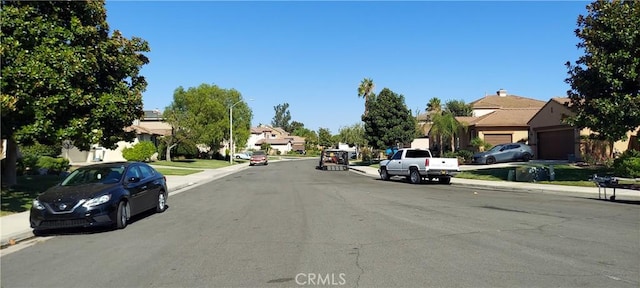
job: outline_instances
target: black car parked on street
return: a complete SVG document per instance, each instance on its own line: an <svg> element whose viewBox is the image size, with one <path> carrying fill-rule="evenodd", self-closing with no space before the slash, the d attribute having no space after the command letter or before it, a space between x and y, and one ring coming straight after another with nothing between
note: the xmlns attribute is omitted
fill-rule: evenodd
<svg viewBox="0 0 640 288"><path fill-rule="evenodd" d="M129 219L133 216L152 209L159 213L164 211L167 207L168 192L166 182L166 177L146 163L136 162L113 162L89 165L76 169L59 184L47 190L34 199L30 214L30 226L37 232L54 229L65 228L104 226L113 226L120 229L125 228Z"/></svg>

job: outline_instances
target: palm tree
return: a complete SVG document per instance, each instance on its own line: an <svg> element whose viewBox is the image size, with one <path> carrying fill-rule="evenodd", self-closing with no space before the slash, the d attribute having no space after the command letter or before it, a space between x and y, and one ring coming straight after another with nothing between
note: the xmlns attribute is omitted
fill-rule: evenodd
<svg viewBox="0 0 640 288"><path fill-rule="evenodd" d="M427 118L431 119L433 115L437 114L441 114L442 110L442 106L440 98L434 97L432 98L431 98L427 104L426 110L429 117Z"/></svg>
<svg viewBox="0 0 640 288"><path fill-rule="evenodd" d="M444 139L450 139L451 143L451 151L455 153L455 139L461 129L466 129L466 125L462 124L456 120L454 114L447 112L443 113L435 114L432 120L432 124L431 131L433 134L438 136L440 145L441 152L442 152L443 142Z"/></svg>
<svg viewBox="0 0 640 288"><path fill-rule="evenodd" d="M373 92L375 85L372 79L370 78L364 78L361 82L358 88L358 97L361 97L365 99L365 106L364 115L368 114L367 113L367 107L368 101L373 94Z"/></svg>

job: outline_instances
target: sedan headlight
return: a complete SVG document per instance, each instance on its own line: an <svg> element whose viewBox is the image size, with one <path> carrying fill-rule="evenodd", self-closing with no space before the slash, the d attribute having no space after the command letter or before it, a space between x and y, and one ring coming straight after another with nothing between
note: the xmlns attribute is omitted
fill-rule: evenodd
<svg viewBox="0 0 640 288"><path fill-rule="evenodd" d="M34 199L32 203L32 206L38 210L45 210L45 207L36 199Z"/></svg>
<svg viewBox="0 0 640 288"><path fill-rule="evenodd" d="M105 203L109 201L111 197L111 195L110 194L106 194L98 197L87 200L83 205L83 207L88 208L100 205Z"/></svg>

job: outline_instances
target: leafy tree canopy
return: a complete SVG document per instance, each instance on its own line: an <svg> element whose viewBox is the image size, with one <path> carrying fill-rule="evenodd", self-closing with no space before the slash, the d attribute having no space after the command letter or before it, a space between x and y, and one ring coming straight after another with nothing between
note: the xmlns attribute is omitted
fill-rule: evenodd
<svg viewBox="0 0 640 288"><path fill-rule="evenodd" d="M464 100L450 100L445 103L445 111L452 114L454 117L463 116L472 116L473 114L473 109L471 105L464 102Z"/></svg>
<svg viewBox="0 0 640 288"><path fill-rule="evenodd" d="M626 139L626 132L636 129L640 124L640 1L621 1L595 1L587 6L588 15L579 15L577 22L578 27L574 32L580 40L576 47L584 50L584 54L573 64L566 62L569 76L565 81L572 86L567 93L570 100L570 106L577 114L573 117L567 118L569 123L581 128L588 128L604 139L610 141L610 145L619 140Z"/></svg>
<svg viewBox="0 0 640 288"><path fill-rule="evenodd" d="M362 117L364 124L365 134L365 138L369 144L375 148L380 149L405 143L410 143L416 136L416 120L405 104L404 95L399 95L385 87L376 97L369 100L368 105L367 114Z"/></svg>
<svg viewBox="0 0 640 288"><path fill-rule="evenodd" d="M136 136L133 132L125 132L124 128L142 116L142 93L148 84L139 71L150 60L142 53L150 51L148 43L139 37L125 38L117 29L110 36L104 1L3 1L0 16L2 41L0 51L2 77L0 83L1 90L2 138L12 137L23 144L36 142L47 144L60 143L64 140L72 140L75 146L86 149L92 144L99 143L107 147L113 147L119 140L129 140Z"/></svg>
<svg viewBox="0 0 640 288"><path fill-rule="evenodd" d="M318 143L319 145L324 147L325 148L329 148L334 146L334 140L332 135L329 129L327 128L319 128L318 133Z"/></svg>
<svg viewBox="0 0 640 288"><path fill-rule="evenodd" d="M367 143L365 138L365 134L364 125L361 123L357 123L350 126L341 128L338 135L336 135L339 142L346 143L350 145L366 146Z"/></svg>
<svg viewBox="0 0 640 288"><path fill-rule="evenodd" d="M163 115L170 124L179 132L183 133L184 137L194 143L207 145L213 149L217 149L222 141L229 138L229 129L230 121L229 114L231 105L233 105L233 134L236 147L244 146L249 137L252 114L251 110L238 91L234 89L224 89L214 85L202 84L197 87L193 87L186 90L181 86L174 91L174 100L165 110Z"/></svg>

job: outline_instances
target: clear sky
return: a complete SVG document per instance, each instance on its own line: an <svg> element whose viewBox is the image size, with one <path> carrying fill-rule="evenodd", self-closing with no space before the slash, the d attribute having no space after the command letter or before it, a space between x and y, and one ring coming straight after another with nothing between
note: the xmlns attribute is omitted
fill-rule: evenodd
<svg viewBox="0 0 640 288"><path fill-rule="evenodd" d="M127 37L136 36L147 40L151 46L150 63L141 70L148 82L147 91L143 94L144 109L163 109L172 102L174 90L180 86L187 88L205 83L239 91L254 112L253 126L270 123L274 115L274 105L289 103L292 120L302 122L309 129L327 128L336 135L341 127L359 123L365 101L357 96L357 87L363 78L373 78L378 93L384 87L404 96L408 108L413 111L424 110L429 99L439 97L443 103L449 100L463 100L468 103L504 88L511 94L547 101L552 97L565 96L569 86L563 81L567 76L566 61L575 61L583 52L575 47L579 40L574 34L578 15L587 13L585 1L469 1L350 2L334 1L225 2L211 1L108 1L106 7L110 30L119 30Z"/></svg>

